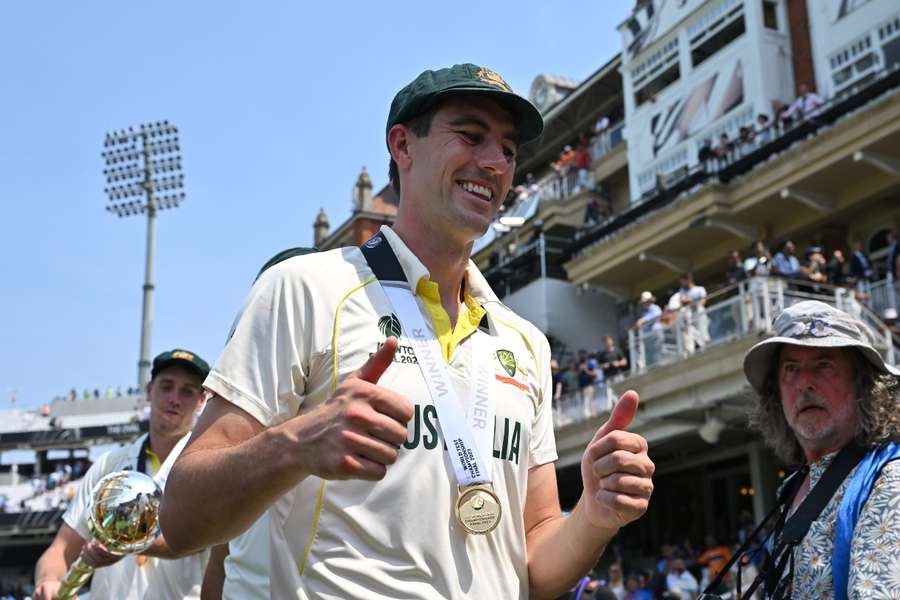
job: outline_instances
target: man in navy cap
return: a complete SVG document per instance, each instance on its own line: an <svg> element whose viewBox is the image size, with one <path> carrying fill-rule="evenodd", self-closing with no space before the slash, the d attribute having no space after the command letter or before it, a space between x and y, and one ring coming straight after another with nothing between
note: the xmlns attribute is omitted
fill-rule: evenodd
<svg viewBox="0 0 900 600"><path fill-rule="evenodd" d="M585 493L571 515L562 517L557 494L549 344L543 334L500 302L470 258L473 242L484 234L510 190L520 144L538 137L543 126L539 112L488 68L465 64L422 73L393 98L386 129L391 181L400 196L397 220L360 247L291 258L267 270L255 284L232 336L204 385L215 395L190 444L174 468L161 513L163 531L171 544L183 551L219 543L238 535L225 562L224 598L502 598L553 597L565 591L589 570L618 529L645 513L652 486L646 440L625 430L637 409L637 393L627 392L587 448L581 465ZM206 508L199 517L190 507L199 502Z"/></svg>

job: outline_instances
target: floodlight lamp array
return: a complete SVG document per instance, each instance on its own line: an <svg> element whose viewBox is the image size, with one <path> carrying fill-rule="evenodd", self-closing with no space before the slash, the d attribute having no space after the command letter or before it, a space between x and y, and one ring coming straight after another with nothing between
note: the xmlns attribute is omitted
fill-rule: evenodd
<svg viewBox="0 0 900 600"><path fill-rule="evenodd" d="M166 194L158 196L154 196L153 201L154 206L157 210L172 209L177 208L184 199L185 195L184 191L180 193Z"/></svg>
<svg viewBox="0 0 900 600"><path fill-rule="evenodd" d="M129 145L105 151L101 154L108 165L113 165L138 160L141 155L135 144L129 144Z"/></svg>
<svg viewBox="0 0 900 600"><path fill-rule="evenodd" d="M145 152L150 155L154 155L179 152L180 148L178 137L172 137L170 138L166 138L155 141L145 141Z"/></svg>
<svg viewBox="0 0 900 600"><path fill-rule="evenodd" d="M152 173L159 173L179 171L181 168L181 159L180 155L169 156L169 157L157 160L150 160L150 169Z"/></svg>
<svg viewBox="0 0 900 600"><path fill-rule="evenodd" d="M145 192L145 187L143 183L128 183L130 184L114 185L103 189L109 197L110 202L121 200L131 197L142 196Z"/></svg>
<svg viewBox="0 0 900 600"><path fill-rule="evenodd" d="M107 211L114 213L120 218L139 214L143 214L147 210L147 206L142 201L135 200L116 204L112 204L106 207Z"/></svg>
<svg viewBox="0 0 900 600"><path fill-rule="evenodd" d="M168 191L178 189L183 187L184 177L182 174L172 176L155 178L152 183L152 187L154 191Z"/></svg>
<svg viewBox="0 0 900 600"><path fill-rule="evenodd" d="M115 182L141 178L145 177L145 172L140 166L135 163L120 167L112 167L104 170L103 172L107 179L107 183L111 183Z"/></svg>

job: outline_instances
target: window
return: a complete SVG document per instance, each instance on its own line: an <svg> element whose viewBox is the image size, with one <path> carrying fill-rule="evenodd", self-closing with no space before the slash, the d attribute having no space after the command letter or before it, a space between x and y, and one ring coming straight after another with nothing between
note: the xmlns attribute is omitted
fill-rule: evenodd
<svg viewBox="0 0 900 600"><path fill-rule="evenodd" d="M765 28L774 30L778 30L777 13L777 5L775 1L771 0L762 0L763 23Z"/></svg>
<svg viewBox="0 0 900 600"><path fill-rule="evenodd" d="M727 24L691 50L691 57L693 66L697 66L739 37L745 32L745 25L743 15L739 15L737 19Z"/></svg>
<svg viewBox="0 0 900 600"><path fill-rule="evenodd" d="M742 5L737 5L698 34L691 37L690 42L692 63L695 67L700 64L739 37L745 32L745 25Z"/></svg>
<svg viewBox="0 0 900 600"><path fill-rule="evenodd" d="M665 88L679 79L680 75L680 68L677 61L668 68L635 92L635 100L637 107L648 101L654 100L656 95Z"/></svg>
<svg viewBox="0 0 900 600"><path fill-rule="evenodd" d="M645 53L646 57L630 70L636 105L638 106L651 99L664 88L680 78L680 70L678 62L678 39L675 35L667 40L656 45L654 51Z"/></svg>

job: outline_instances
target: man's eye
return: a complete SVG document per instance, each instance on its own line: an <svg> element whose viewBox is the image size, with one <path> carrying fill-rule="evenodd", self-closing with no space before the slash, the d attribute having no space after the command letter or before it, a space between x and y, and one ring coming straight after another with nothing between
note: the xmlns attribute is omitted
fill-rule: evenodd
<svg viewBox="0 0 900 600"><path fill-rule="evenodd" d="M508 147L504 147L504 153L507 158L511 160L515 160L516 158L516 150L513 149Z"/></svg>
<svg viewBox="0 0 900 600"><path fill-rule="evenodd" d="M482 137L478 134L472 132L464 131L459 132L468 142L473 143L478 143L481 141Z"/></svg>

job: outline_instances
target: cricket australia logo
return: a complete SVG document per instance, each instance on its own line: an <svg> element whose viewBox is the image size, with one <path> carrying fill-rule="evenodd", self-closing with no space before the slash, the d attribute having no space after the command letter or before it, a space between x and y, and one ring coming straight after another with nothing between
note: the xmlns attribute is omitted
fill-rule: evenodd
<svg viewBox="0 0 900 600"><path fill-rule="evenodd" d="M386 315L380 318L378 322L378 328L383 333L386 338L392 336L393 336L399 339L401 337L402 331L399 319L395 314L391 313L390 315Z"/></svg>
<svg viewBox="0 0 900 600"><path fill-rule="evenodd" d="M497 350L496 355L501 365L510 377L514 377L517 369L517 363L514 355L511 351L500 349L502 350Z"/></svg>

